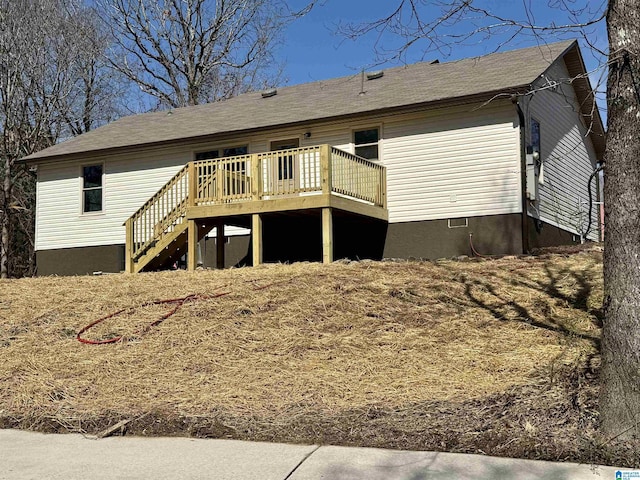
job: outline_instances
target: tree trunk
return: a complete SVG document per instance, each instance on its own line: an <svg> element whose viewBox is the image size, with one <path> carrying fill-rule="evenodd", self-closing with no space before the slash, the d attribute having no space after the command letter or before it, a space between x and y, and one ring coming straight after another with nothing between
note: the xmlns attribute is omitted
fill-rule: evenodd
<svg viewBox="0 0 640 480"><path fill-rule="evenodd" d="M605 204L606 226L604 264L604 302L605 318L602 337L602 386L600 398L602 429L608 435L626 439L640 436L640 181L640 31L640 0L610 0L607 18L610 51L607 93L608 123L605 177Z"/></svg>
<svg viewBox="0 0 640 480"><path fill-rule="evenodd" d="M0 231L0 278L8 278L8 263L10 247L10 217L9 219L10 212L9 210L11 194L11 161L7 155L5 158L5 163L2 196L3 194L2 210L0 213L1 224Z"/></svg>

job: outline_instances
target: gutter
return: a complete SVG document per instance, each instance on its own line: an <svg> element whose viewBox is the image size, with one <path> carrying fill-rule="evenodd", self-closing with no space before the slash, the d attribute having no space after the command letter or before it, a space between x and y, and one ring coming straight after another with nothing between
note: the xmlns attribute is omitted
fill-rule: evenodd
<svg viewBox="0 0 640 480"><path fill-rule="evenodd" d="M526 122L525 117L519 102L520 97L517 95L512 95L511 100L515 106L517 111L519 120L520 136L521 176L521 198L522 210L521 225L522 247L522 253L525 254L529 253L528 217L527 208L526 181L526 141L525 132Z"/></svg>

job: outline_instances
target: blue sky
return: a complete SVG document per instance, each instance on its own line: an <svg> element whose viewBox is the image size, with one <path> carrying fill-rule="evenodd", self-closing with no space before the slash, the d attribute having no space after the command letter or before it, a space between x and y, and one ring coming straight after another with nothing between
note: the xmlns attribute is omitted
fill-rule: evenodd
<svg viewBox="0 0 640 480"><path fill-rule="evenodd" d="M285 44L280 50L279 57L285 61L285 77L288 85L353 74L376 63L375 46L377 34L368 36L355 41L348 40L335 33L339 23L362 22L379 18L390 13L397 4L399 0L325 0L323 4L315 8L307 15L289 26L285 32ZM477 4L487 7L505 17L520 19L525 18L523 3L533 4L535 24L564 24L572 22L566 13L556 8L549 8L545 0L477 0ZM455 47L448 55L438 52L424 52L424 44L419 44L407 53L406 63L439 58L441 62L491 53L505 37L506 32L502 35L486 39L476 39ZM589 39L602 49L606 46L606 34L604 21L595 27L591 27L588 32ZM503 49L512 49L535 45L540 40L531 36L519 35ZM580 41L587 69L596 69L599 63L584 43ZM469 30L483 21L478 18L458 24L449 31L454 34ZM589 6L594 10L598 9L603 3L584 0L573 0L576 7ZM577 37L578 33L570 32L562 35L547 35L548 42ZM393 47L400 40L390 35L379 38L382 44ZM432 7L423 7L424 18L437 13ZM596 84L601 71L592 74L592 83ZM304 4L305 0L294 0L291 5L300 6ZM391 64L396 65L403 63L396 61Z"/></svg>

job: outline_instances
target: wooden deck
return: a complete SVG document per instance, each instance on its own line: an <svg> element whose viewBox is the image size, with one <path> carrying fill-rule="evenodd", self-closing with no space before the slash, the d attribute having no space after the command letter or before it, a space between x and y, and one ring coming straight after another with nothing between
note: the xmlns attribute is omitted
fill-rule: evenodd
<svg viewBox="0 0 640 480"><path fill-rule="evenodd" d="M333 238L332 213L334 209L386 221L388 217L386 202L386 169L380 165L327 145L307 147L190 162L184 167L126 221L126 271L137 273L159 257L172 255L181 245L187 245L187 265L189 269L196 269L196 243L206 232L198 225L217 226L219 240L224 238L223 226L225 219L243 216L251 216L253 265L262 263L262 215L275 212L322 210L323 262L333 261ZM221 247L217 252L223 255L225 250Z"/></svg>

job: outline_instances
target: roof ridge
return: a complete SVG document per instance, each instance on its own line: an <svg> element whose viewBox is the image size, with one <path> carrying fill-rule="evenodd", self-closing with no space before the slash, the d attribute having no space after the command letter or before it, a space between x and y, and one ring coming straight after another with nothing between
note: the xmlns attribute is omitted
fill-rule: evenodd
<svg viewBox="0 0 640 480"><path fill-rule="evenodd" d="M239 135L243 132L296 124L309 124L344 117L394 110L462 98L477 98L482 95L499 91L511 92L530 84L558 58L566 53L576 40L564 41L497 52L434 64L426 61L386 68L384 77L370 81L365 80L363 93L360 72L350 75L279 87L276 95L264 98L256 90L226 100L185 107L127 116L96 129L31 155L26 160L54 158L76 154L102 154L113 149L134 148L225 135Z"/></svg>
<svg viewBox="0 0 640 480"><path fill-rule="evenodd" d="M577 40L573 39L549 43L542 45L536 45L527 47L496 51L480 55L470 57L466 57L448 61L442 61L433 64L433 60L427 61L421 61L383 68L377 69L386 72L406 70L407 68L431 66L438 67L470 61L475 61L494 56L509 54L516 52L523 53L530 50L538 50L545 47L557 46L561 44L566 44L567 48ZM319 85L323 83L340 83L340 81L347 81L356 79L364 72L371 71L368 69L364 69L349 75L345 75L337 77L333 77L288 85L281 85L268 88L271 89L276 89L280 94L282 90L305 86ZM250 96L254 96L268 89L262 89L248 92L228 98L200 104L175 108L154 112L145 112L138 114L133 114L128 117L147 114L148 113L159 113L193 108L219 104L230 101L240 97Z"/></svg>

